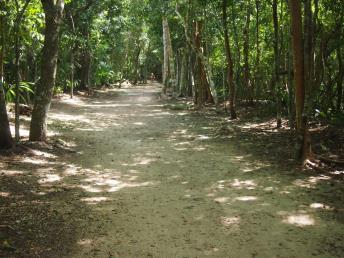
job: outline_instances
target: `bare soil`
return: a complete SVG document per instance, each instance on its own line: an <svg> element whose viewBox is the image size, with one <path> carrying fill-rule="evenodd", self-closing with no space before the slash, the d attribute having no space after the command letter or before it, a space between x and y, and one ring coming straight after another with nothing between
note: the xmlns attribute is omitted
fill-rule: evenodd
<svg viewBox="0 0 344 258"><path fill-rule="evenodd" d="M287 154L280 156L285 146L271 140L267 131L257 131L254 137L247 132L251 128L243 122L229 122L215 112L190 111L182 105L166 101L160 97L161 89L158 84L154 85L99 91L92 98L76 97L72 100L64 98L54 101L49 117L50 144L25 144L28 150L16 155L0 156L0 257L230 257L344 257L344 209L342 171L337 168L326 173L299 170ZM26 136L28 131L24 129L21 133Z"/></svg>

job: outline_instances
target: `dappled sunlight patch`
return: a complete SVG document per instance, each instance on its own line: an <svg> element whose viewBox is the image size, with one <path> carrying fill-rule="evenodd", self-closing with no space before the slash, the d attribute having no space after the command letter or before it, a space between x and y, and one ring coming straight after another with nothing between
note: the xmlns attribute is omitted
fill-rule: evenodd
<svg viewBox="0 0 344 258"><path fill-rule="evenodd" d="M83 181L94 184L94 185L99 186L115 186L119 184L121 182L118 180L115 179L117 178L107 178L109 177L107 175L103 176L98 175L100 176L96 176L90 177L88 178L83 180Z"/></svg>
<svg viewBox="0 0 344 258"><path fill-rule="evenodd" d="M246 202L256 201L258 198L255 196L242 196L234 198L234 200Z"/></svg>
<svg viewBox="0 0 344 258"><path fill-rule="evenodd" d="M57 182L62 180L62 177L56 174L45 174L43 178L39 179L38 181L40 184L51 183Z"/></svg>
<svg viewBox="0 0 344 258"><path fill-rule="evenodd" d="M81 128L77 127L73 130L79 131L94 132L101 132L105 130L102 128L94 128L96 127L88 128ZM119 125L115 124L112 124L115 126L121 126L118 124Z"/></svg>
<svg viewBox="0 0 344 258"><path fill-rule="evenodd" d="M38 191L40 192L34 191L29 191L33 194L39 196L43 196L47 194L46 192Z"/></svg>
<svg viewBox="0 0 344 258"><path fill-rule="evenodd" d="M251 190L256 188L257 184L253 181L255 180L244 180L234 179L230 184L231 187L239 189L247 189Z"/></svg>
<svg viewBox="0 0 344 258"><path fill-rule="evenodd" d="M23 137L29 137L29 129L27 129L23 127L21 127L20 130L20 136ZM10 125L11 134L14 135L15 135L15 127L11 124Z"/></svg>
<svg viewBox="0 0 344 258"><path fill-rule="evenodd" d="M187 148L173 148L174 150L179 151L185 151L189 149Z"/></svg>
<svg viewBox="0 0 344 258"><path fill-rule="evenodd" d="M191 145L191 142L185 141L183 142L175 143L174 146L188 145Z"/></svg>
<svg viewBox="0 0 344 258"><path fill-rule="evenodd" d="M204 251L204 255L209 256L210 256L218 252L220 249L215 247L213 247L209 250Z"/></svg>
<svg viewBox="0 0 344 258"><path fill-rule="evenodd" d="M148 165L157 160L156 158L144 157L136 157L138 158L134 158L134 162L132 163L123 163L120 165L125 166L133 166L144 165Z"/></svg>
<svg viewBox="0 0 344 258"><path fill-rule="evenodd" d="M252 168L247 167L245 168L243 168L242 171L245 172L251 172L255 170L255 168L250 167Z"/></svg>
<svg viewBox="0 0 344 258"><path fill-rule="evenodd" d="M226 227L229 227L234 225L238 225L240 222L240 217L236 216L232 216L234 217L221 217L220 220L222 225Z"/></svg>
<svg viewBox="0 0 344 258"><path fill-rule="evenodd" d="M265 187L263 190L266 192L270 193L274 191L275 189L275 188L271 186L269 187Z"/></svg>
<svg viewBox="0 0 344 258"><path fill-rule="evenodd" d="M12 194L10 192L0 192L0 197L8 197Z"/></svg>
<svg viewBox="0 0 344 258"><path fill-rule="evenodd" d="M253 190L258 186L256 182L253 180L246 180L234 179L232 180L220 180L215 184L210 187L210 190L222 190L228 188L232 188L240 190L240 189Z"/></svg>
<svg viewBox="0 0 344 258"><path fill-rule="evenodd" d="M82 240L78 240L77 244L81 246L88 246L92 245L94 241L90 239L80 239Z"/></svg>
<svg viewBox="0 0 344 258"><path fill-rule="evenodd" d="M89 104L83 105L83 107L100 108L109 108L126 107L130 107L134 106L133 104L129 104L121 103L123 104L117 103L107 104L101 103L103 104Z"/></svg>
<svg viewBox="0 0 344 258"><path fill-rule="evenodd" d="M10 176L15 176L25 174L21 171L15 170L2 170L1 173L1 175Z"/></svg>
<svg viewBox="0 0 344 258"><path fill-rule="evenodd" d="M96 193L105 192L115 192L125 188L133 187L148 186L156 184L152 182L135 182L139 177L135 175L116 175L116 172L109 170L105 170L102 172L97 172L93 171L88 173L88 177L82 180L85 183L78 186L88 192ZM139 172L135 170L131 171L135 173Z"/></svg>
<svg viewBox="0 0 344 258"><path fill-rule="evenodd" d="M197 135L196 139L199 140L208 140L212 138L206 135Z"/></svg>
<svg viewBox="0 0 344 258"><path fill-rule="evenodd" d="M329 176L324 175L320 175L318 176L311 176L307 179L296 179L293 183L293 185L304 188L315 188L316 185L321 181L327 181L331 179L331 177Z"/></svg>
<svg viewBox="0 0 344 258"><path fill-rule="evenodd" d="M290 194L292 192L285 190L278 192L281 194Z"/></svg>
<svg viewBox="0 0 344 258"><path fill-rule="evenodd" d="M64 122L68 122L77 121L78 123L82 122L80 123L92 124L93 122L93 121L83 115L70 114L64 113L51 113L49 117L53 120L58 120Z"/></svg>
<svg viewBox="0 0 344 258"><path fill-rule="evenodd" d="M80 185L78 186L88 192L94 193L98 193L102 192L102 189L95 187L91 185Z"/></svg>
<svg viewBox="0 0 344 258"><path fill-rule="evenodd" d="M226 203L231 199L228 197L217 197L219 198L215 198L214 201L217 203Z"/></svg>
<svg viewBox="0 0 344 258"><path fill-rule="evenodd" d="M206 217L204 215L200 215L196 217L195 216L194 220L199 221L204 219Z"/></svg>
<svg viewBox="0 0 344 258"><path fill-rule="evenodd" d="M139 122L135 122L132 124L140 126L144 126L145 124L146 123Z"/></svg>
<svg viewBox="0 0 344 258"><path fill-rule="evenodd" d="M308 206L313 209L329 210L333 210L333 208L329 206L322 203L313 203Z"/></svg>
<svg viewBox="0 0 344 258"><path fill-rule="evenodd" d="M80 172L81 167L71 164L68 164L66 168L65 169L64 174L68 176L71 176L79 174Z"/></svg>
<svg viewBox="0 0 344 258"><path fill-rule="evenodd" d="M93 205L103 202L107 201L110 199L107 197L90 197L86 198L83 198L80 200L88 204Z"/></svg>
<svg viewBox="0 0 344 258"><path fill-rule="evenodd" d="M311 215L307 214L295 214L293 215L289 215L283 219L283 223L285 223L301 227L314 225L315 224L315 220L314 219Z"/></svg>
<svg viewBox="0 0 344 258"><path fill-rule="evenodd" d="M22 163L37 165L42 165L47 164L47 161L43 159L32 158L28 158L28 157L23 159L19 162Z"/></svg>
<svg viewBox="0 0 344 258"><path fill-rule="evenodd" d="M152 182L135 183L127 183L123 182L117 186L113 187L112 187L106 191L109 192L115 192L120 190L124 188L141 187L152 186L156 184Z"/></svg>

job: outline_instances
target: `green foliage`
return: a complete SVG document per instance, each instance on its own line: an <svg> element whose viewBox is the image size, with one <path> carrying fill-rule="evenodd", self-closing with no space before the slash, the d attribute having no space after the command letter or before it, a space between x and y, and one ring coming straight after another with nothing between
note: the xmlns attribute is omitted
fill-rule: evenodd
<svg viewBox="0 0 344 258"><path fill-rule="evenodd" d="M21 102L26 104L29 103L30 100L34 93L33 89L34 85L33 83L27 82L23 82L23 80L20 84L19 89L19 94L20 100ZM5 94L5 98L7 103L14 102L16 97L15 85L5 83L4 86Z"/></svg>

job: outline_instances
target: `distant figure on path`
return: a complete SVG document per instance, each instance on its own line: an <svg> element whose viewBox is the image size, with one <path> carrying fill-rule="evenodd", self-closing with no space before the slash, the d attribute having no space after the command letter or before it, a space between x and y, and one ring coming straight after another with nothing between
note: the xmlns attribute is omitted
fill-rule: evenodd
<svg viewBox="0 0 344 258"><path fill-rule="evenodd" d="M156 78L155 77L154 73L151 73L150 78L151 81L155 81Z"/></svg>

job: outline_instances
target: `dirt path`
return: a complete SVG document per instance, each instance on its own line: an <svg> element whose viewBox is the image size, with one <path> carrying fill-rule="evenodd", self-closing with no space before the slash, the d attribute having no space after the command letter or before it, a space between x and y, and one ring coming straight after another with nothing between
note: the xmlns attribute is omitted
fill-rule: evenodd
<svg viewBox="0 0 344 258"><path fill-rule="evenodd" d="M22 193L27 195L24 204L11 208L17 211L21 224L20 214L25 214L25 204L31 206L30 214L36 222L32 235L28 232L25 238L30 240L29 250L18 250L14 257L131 257L338 257L344 256L343 231L343 192L340 183L325 175L298 175L290 171L279 170L275 165L256 159L253 154L241 151L235 139L216 137L213 120L201 114L164 108L164 103L156 98L161 89L154 86L114 90L97 94L95 98L58 101L52 106L51 125L55 130L56 136L73 147L76 152L48 154L43 152L39 158L21 161L16 164L3 165L4 177L9 181L14 175L26 179ZM9 193L2 199L11 198L11 189L5 189L2 194ZM34 190L26 187L29 183L37 185Z"/></svg>

